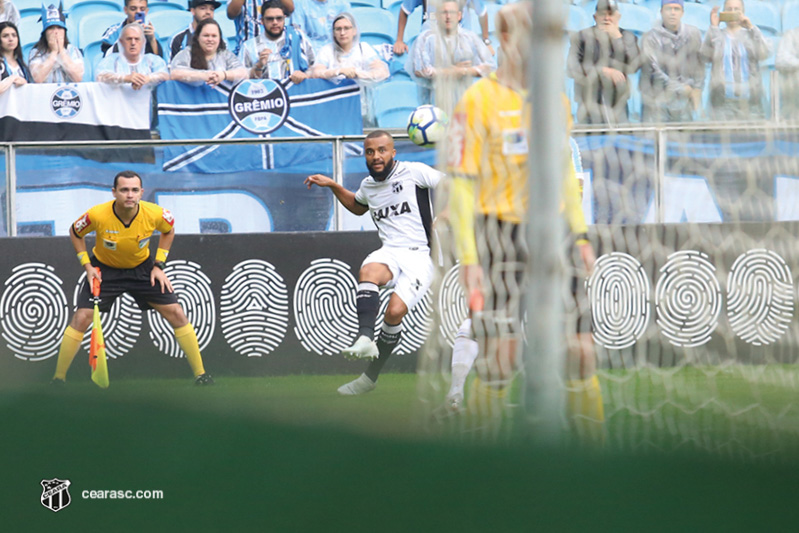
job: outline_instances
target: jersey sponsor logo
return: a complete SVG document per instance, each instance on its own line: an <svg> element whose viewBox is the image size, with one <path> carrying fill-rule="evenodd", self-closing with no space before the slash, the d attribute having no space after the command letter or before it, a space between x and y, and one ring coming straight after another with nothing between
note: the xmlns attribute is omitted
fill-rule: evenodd
<svg viewBox="0 0 799 533"><path fill-rule="evenodd" d="M449 138L450 147L447 156L448 160L447 163L450 168L459 168L463 160L465 147L465 129L467 121L465 113L461 112L454 113L450 123Z"/></svg>
<svg viewBox="0 0 799 533"><path fill-rule="evenodd" d="M109 250L116 251L117 249L117 242L104 239L103 240L103 247Z"/></svg>
<svg viewBox="0 0 799 533"><path fill-rule="evenodd" d="M167 209L163 209L163 211L162 218L171 226L175 225L174 224L174 217L172 213Z"/></svg>
<svg viewBox="0 0 799 533"><path fill-rule="evenodd" d="M148 237L143 239L138 242L138 248L141 249L145 248L149 243L150 239L150 237Z"/></svg>
<svg viewBox="0 0 799 533"><path fill-rule="evenodd" d="M375 223L376 223L385 218L403 215L411 212L410 204L406 201L399 204L392 205L373 211L372 216Z"/></svg>
<svg viewBox="0 0 799 533"><path fill-rule="evenodd" d="M75 222L74 225L75 232L79 234L85 230L91 223L88 213L86 213Z"/></svg>
<svg viewBox="0 0 799 533"><path fill-rule="evenodd" d="M289 99L285 88L278 82L268 79L260 80L245 80L238 84L230 93L228 106L230 114L236 123L249 132L256 134L268 134L280 128L287 119L289 112Z"/></svg>
<svg viewBox="0 0 799 533"><path fill-rule="evenodd" d="M51 97L50 104L52 112L60 118L73 118L80 112L82 105L82 100L80 95L74 87L60 87L55 91Z"/></svg>
<svg viewBox="0 0 799 533"><path fill-rule="evenodd" d="M520 128L515 128L513 129L503 130L502 135L503 142L502 149L503 155L526 155L528 152L527 136L525 131Z"/></svg>

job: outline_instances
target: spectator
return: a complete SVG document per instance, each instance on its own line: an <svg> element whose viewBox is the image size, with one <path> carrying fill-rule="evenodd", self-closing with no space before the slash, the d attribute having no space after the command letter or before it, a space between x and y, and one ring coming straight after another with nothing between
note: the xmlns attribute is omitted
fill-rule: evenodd
<svg viewBox="0 0 799 533"><path fill-rule="evenodd" d="M247 78L247 70L233 53L226 49L219 24L213 19L206 19L198 24L192 39L191 46L179 52L172 61L170 66L171 74L171 79L198 85L205 83L214 87L225 80L233 82Z"/></svg>
<svg viewBox="0 0 799 533"><path fill-rule="evenodd" d="M780 102L781 106L780 111L782 117L792 119L799 119L799 28L794 28L784 33L777 46L775 66L779 74L781 97Z"/></svg>
<svg viewBox="0 0 799 533"><path fill-rule="evenodd" d="M250 78L279 79L290 78L293 83L300 83L309 76L305 73L314 62L315 55L310 43L301 32L290 26L286 27L286 9L280 0L268 0L261 7L264 32L244 42L238 57L248 70Z"/></svg>
<svg viewBox="0 0 799 533"><path fill-rule="evenodd" d="M56 8L53 4L47 7L42 6L42 17L43 29L39 40L31 50L28 63L33 81L37 83L58 83L81 82L84 72L83 57L81 51L69 42L65 22L65 17L60 7Z"/></svg>
<svg viewBox="0 0 799 533"><path fill-rule="evenodd" d="M462 15L460 4L454 0L444 0L437 14L435 27L422 32L413 43L406 68L419 86L420 103L429 104L434 102L447 112L452 110L465 90L476 78L488 75L492 69L491 53L476 34L459 26ZM436 83L439 98L434 98L434 79ZM440 97L445 94L445 98Z"/></svg>
<svg viewBox="0 0 799 533"><path fill-rule="evenodd" d="M611 124L628 121L628 113L627 102L631 93L630 75L636 72L640 66L639 50L637 40L634 34L619 27L621 17L616 0L599 0L594 14L595 26L579 31L573 38L569 53L567 67L568 75L575 80L575 96L578 103L577 119L582 123Z"/></svg>
<svg viewBox="0 0 799 533"><path fill-rule="evenodd" d="M263 13L261 7L265 0L229 0L227 7L227 15L229 19L234 20L237 33L236 36L236 47L234 51L235 54L240 54L242 45L247 40L259 36L261 32L261 28L259 20L259 13ZM286 16L290 16L294 10L294 0L281 0Z"/></svg>
<svg viewBox="0 0 799 533"><path fill-rule="evenodd" d="M324 45L330 43L332 39L330 31L334 19L340 14L346 12L351 12L351 6L349 0L296 0L295 9L291 20L292 24L303 32L310 41L314 51L318 53Z"/></svg>
<svg viewBox="0 0 799 533"><path fill-rule="evenodd" d="M222 4L215 0L190 0L189 5L189 10L194 18L186 29L175 34L170 40L169 46L170 56L170 60L174 58L177 53L184 48L190 45L192 37L197 25L204 19L214 18L214 10L220 7Z"/></svg>
<svg viewBox="0 0 799 533"><path fill-rule="evenodd" d="M148 0L124 0L124 11L126 15L126 19L119 23L110 26L102 36L101 52L105 55L110 48L112 52L119 52L119 48L117 42L125 25L137 22L143 26L146 38L145 47L145 53L158 55L163 57L164 55L152 22L146 18L149 11L148 4Z"/></svg>
<svg viewBox="0 0 799 533"><path fill-rule="evenodd" d="M688 122L692 120L694 111L701 109L701 97L705 74L705 63L700 54L702 39L700 29L681 22L684 12L684 0L661 0L661 22L642 37L642 72L640 87L643 104L642 120L646 122Z"/></svg>
<svg viewBox="0 0 799 533"><path fill-rule="evenodd" d="M701 51L706 61L711 62L710 95L711 117L720 120L747 119L763 116L763 94L759 63L768 57L771 47L760 31L745 15L744 6L742 0L725 0L724 7L726 28L722 31L719 27L720 19L718 6L713 8L710 15L711 26L706 34Z"/></svg>
<svg viewBox="0 0 799 533"><path fill-rule="evenodd" d="M23 60L19 37L17 27L11 22L0 22L0 53L2 53L2 61L0 64L0 94L6 91L13 86L20 86L25 84L31 80L29 71Z"/></svg>
<svg viewBox="0 0 799 533"><path fill-rule="evenodd" d="M408 48L404 41L404 35L408 19L413 11L421 5L423 12L422 18L424 22L420 32L429 29L429 21L435 19L435 6L426 0L403 0L398 15L398 23L396 40L393 49L393 53L398 56L407 52ZM482 0L466 0L463 5L463 8L470 7L477 14L480 25L482 38L483 42L493 56L495 54L489 38L489 24L487 10ZM464 26L467 29L471 30L472 28Z"/></svg>
<svg viewBox="0 0 799 533"><path fill-rule="evenodd" d="M374 126L374 115L371 105L371 85L389 77L389 70L387 64L381 60L374 48L368 43L360 41L360 33L354 17L349 13L342 13L333 21L332 30L332 42L322 47L315 63L311 70L311 76L336 81L340 81L344 79L353 79L359 84L361 92L361 105L364 124L369 127Z"/></svg>
<svg viewBox="0 0 799 533"><path fill-rule="evenodd" d="M17 26L18 26L20 19L20 14L18 8L9 0L0 0L0 22L10 22Z"/></svg>
<svg viewBox="0 0 799 533"><path fill-rule="evenodd" d="M167 66L163 58L154 54L143 54L143 47L145 39L144 28L139 24L135 23L124 26L119 41L122 51L118 53L111 53L100 62L97 69L96 81L113 84L130 84L135 91L145 87L150 88L170 78Z"/></svg>

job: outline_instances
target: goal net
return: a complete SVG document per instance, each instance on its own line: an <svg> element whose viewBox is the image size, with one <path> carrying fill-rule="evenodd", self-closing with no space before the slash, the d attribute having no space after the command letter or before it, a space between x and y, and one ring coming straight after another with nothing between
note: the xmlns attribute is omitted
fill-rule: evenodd
<svg viewBox="0 0 799 533"><path fill-rule="evenodd" d="M496 342L484 342L463 386L464 401L455 406L451 400L455 372L453 349L458 333L492 339L503 335L485 325L458 332L468 315L477 311L462 278L463 255L450 196L457 173L445 156L458 149L456 133L439 146L441 165L449 171L448 186L438 193L438 275L433 294L437 334L430 336L418 362L421 421L427 431L469 440L513 436L527 439L556 430L561 440L621 451L705 452L728 457L792 459L799 450L799 360L795 276L799 269L799 254L794 242L799 228L799 126L771 119L746 122L706 122L674 125L650 124L589 127L577 123L571 131L571 150L582 189L581 206L596 261L588 272L560 196L542 218L542 203L532 196L547 190L536 183L548 169L532 143L560 135L543 121L532 119L528 189L519 190L519 202L527 193L536 210L521 223L527 234L523 242L537 246L515 258L526 262L523 277L484 276L487 299L483 311L522 294L521 327L507 335L520 341L516 359L511 358L512 379L486 362L486 351L497 354ZM504 244L503 224L477 226L477 254L485 267ZM542 107L562 121L550 94L535 84L529 94L532 108ZM548 150L560 169L558 182L569 178L559 153L567 150L555 141ZM499 100L480 115L487 122L506 111ZM477 166L484 169L495 165L490 153L482 153ZM589 389L595 375L600 391L599 410ZM436 98L454 91L444 80L437 86ZM487 143L492 130L487 126L476 134ZM469 401L479 386L484 403ZM560 93L564 77L550 76ZM450 104L456 125L462 108ZM559 183L555 194L566 194Z"/></svg>

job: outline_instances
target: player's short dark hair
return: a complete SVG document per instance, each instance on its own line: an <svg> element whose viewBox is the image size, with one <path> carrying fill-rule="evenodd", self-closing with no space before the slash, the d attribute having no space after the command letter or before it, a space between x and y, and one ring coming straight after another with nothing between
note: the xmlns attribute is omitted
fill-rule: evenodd
<svg viewBox="0 0 799 533"><path fill-rule="evenodd" d="M393 141L393 137L388 131L382 130L374 130L365 137L365 141L367 139L372 139L382 137L384 136L387 137Z"/></svg>
<svg viewBox="0 0 799 533"><path fill-rule="evenodd" d="M140 182L140 187L143 186L143 182L141 176L135 172L131 170L126 170L118 173L114 178L113 184L113 188L116 189L118 184L118 178L138 178Z"/></svg>
<svg viewBox="0 0 799 533"><path fill-rule="evenodd" d="M286 9L281 0L268 0L262 4L260 13L262 18L264 16L267 9L281 9L286 17L288 14Z"/></svg>

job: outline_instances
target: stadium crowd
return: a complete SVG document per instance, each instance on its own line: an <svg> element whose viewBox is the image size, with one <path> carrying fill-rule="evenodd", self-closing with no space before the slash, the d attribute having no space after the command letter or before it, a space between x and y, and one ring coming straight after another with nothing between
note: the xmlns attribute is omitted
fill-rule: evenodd
<svg viewBox="0 0 799 533"><path fill-rule="evenodd" d="M203 0L117 0L45 0L0 0L1 92L30 82L45 83L96 81L150 88L167 79L214 84L248 78L290 79L296 84L311 76L336 81L353 78L361 88L364 123L366 127L402 127L397 108L409 111L422 104L436 102L432 82L439 77L454 79L453 90L461 93L470 85L496 68L500 53L493 19L499 5L481 0L430 2L419 0ZM572 0L564 34L566 45L566 88L577 124L608 124L632 122L689 122L699 120L734 120L796 117L799 109L799 1L715 0L688 3L684 0ZM204 53L189 51L196 42Z"/></svg>

